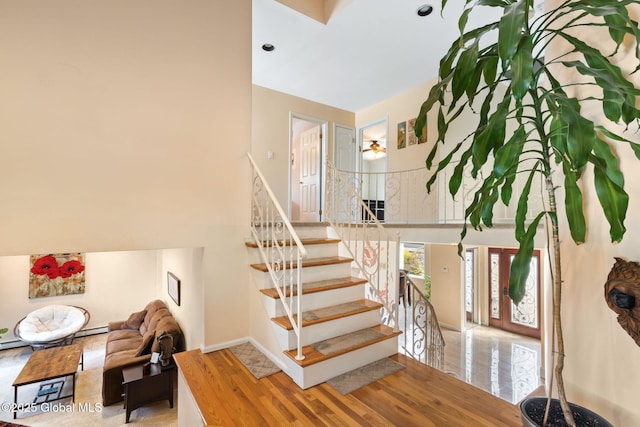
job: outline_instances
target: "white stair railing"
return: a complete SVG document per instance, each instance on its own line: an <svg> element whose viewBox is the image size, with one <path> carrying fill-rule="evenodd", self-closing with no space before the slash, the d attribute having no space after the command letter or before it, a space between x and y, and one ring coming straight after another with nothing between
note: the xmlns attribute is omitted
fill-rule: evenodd
<svg viewBox="0 0 640 427"><path fill-rule="evenodd" d="M251 212L252 212L251 231L262 260L266 265L274 287L277 291L297 338L297 352L296 359L303 360L302 347L301 307L302 293L302 259L307 257L307 252L285 213L251 155L247 153L252 167L253 182Z"/></svg>
<svg viewBox="0 0 640 427"><path fill-rule="evenodd" d="M325 205L325 218L336 231L365 278L369 281L371 294L366 296L383 304L383 323L389 324L393 321L395 330L403 329L404 335L404 350L407 355L442 370L444 358L444 339L433 307L411 279L405 275L404 302L411 301L404 313L402 326L399 321L399 284L400 271L398 265L400 245L399 238L393 243L384 227L370 208L371 204L364 201L356 189L362 189L364 179L358 174L340 171L328 161L327 168L327 195Z"/></svg>
<svg viewBox="0 0 640 427"><path fill-rule="evenodd" d="M327 185L325 203L325 219L338 234L347 250L357 266L361 276L368 281L367 292L367 298L379 302L383 305L382 314L382 323L393 327L397 331L399 326L397 305L399 289L397 285L398 271L397 262L399 254L399 242L391 240L387 232L357 191L358 183L355 176L348 176L337 170L332 163L327 162Z"/></svg>
<svg viewBox="0 0 640 427"><path fill-rule="evenodd" d="M434 308L418 287L409 276L405 276L406 284L404 296L404 313L402 329L404 333L404 343L403 347L405 354L415 359L441 370L444 368L444 349L445 343Z"/></svg>
<svg viewBox="0 0 640 427"><path fill-rule="evenodd" d="M425 168L390 172L355 172L339 171L356 190L367 206L373 207L372 211L386 224L440 224L464 222L464 214L467 207L474 203L474 195L481 182L471 177L472 164L467 165L463 171L462 182L455 200L451 197L447 184L458 162L453 162L443 170L431 189L431 193L427 192L426 184L433 173ZM506 206L499 201L494 208L493 222L512 224L515 217L516 203ZM534 189L531 193L534 197L530 201L529 212L538 212L542 204L542 198L537 196L541 192ZM513 194L519 194L526 183L526 174L517 177L513 184ZM537 188L541 183L536 181L532 184Z"/></svg>

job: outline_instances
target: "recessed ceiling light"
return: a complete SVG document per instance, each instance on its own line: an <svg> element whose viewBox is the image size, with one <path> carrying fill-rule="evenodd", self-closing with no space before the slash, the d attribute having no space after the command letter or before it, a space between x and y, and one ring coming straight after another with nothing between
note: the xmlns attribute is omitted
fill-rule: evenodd
<svg viewBox="0 0 640 427"><path fill-rule="evenodd" d="M417 12L418 16L425 17L423 16L427 16L431 14L433 10L433 6L429 5L430 4L426 4L418 8Z"/></svg>
<svg viewBox="0 0 640 427"><path fill-rule="evenodd" d="M262 45L262 49L267 52L270 52L274 50L275 48L275 46L271 44L267 43L266 43Z"/></svg>

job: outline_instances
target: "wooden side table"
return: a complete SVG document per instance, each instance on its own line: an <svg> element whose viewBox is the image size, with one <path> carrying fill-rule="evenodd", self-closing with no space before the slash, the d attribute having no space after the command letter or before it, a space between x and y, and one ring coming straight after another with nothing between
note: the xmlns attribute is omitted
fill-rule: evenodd
<svg viewBox="0 0 640 427"><path fill-rule="evenodd" d="M130 415L132 411L147 404L163 400L168 400L171 408L173 408L173 387L174 381L175 365L170 365L162 368L159 364L150 364L150 372L145 374L142 369L144 365L140 364L123 369L124 405L126 412L126 424L130 419Z"/></svg>

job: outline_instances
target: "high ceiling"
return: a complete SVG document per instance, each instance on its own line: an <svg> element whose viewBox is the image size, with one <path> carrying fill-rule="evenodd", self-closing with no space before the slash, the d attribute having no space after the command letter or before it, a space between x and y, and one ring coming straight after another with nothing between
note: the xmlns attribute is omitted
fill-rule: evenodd
<svg viewBox="0 0 640 427"><path fill-rule="evenodd" d="M290 8L275 0L253 0L253 80L254 84L346 110L355 112L423 83L437 76L438 62L458 35L457 19L465 2L458 0L449 1L442 17L440 9L441 0L337 0L339 6L331 16L326 25ZM482 17L472 15L467 28L489 19L495 20L499 11L494 8L482 8ZM430 16L418 17L417 10L425 3L434 6ZM261 48L264 43L272 44L276 49L268 53Z"/></svg>

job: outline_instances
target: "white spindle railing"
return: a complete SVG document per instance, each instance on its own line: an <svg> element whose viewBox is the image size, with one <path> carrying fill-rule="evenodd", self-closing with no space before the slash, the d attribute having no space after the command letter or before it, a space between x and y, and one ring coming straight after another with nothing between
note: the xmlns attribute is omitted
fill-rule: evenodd
<svg viewBox="0 0 640 427"><path fill-rule="evenodd" d="M346 181L350 183L364 202L384 224L432 224L463 223L465 210L472 202L475 192L479 187L481 181L471 178L471 164L464 169L462 183L455 199L450 196L447 184L457 163L453 162L443 171L428 193L425 185L433 173L424 168L392 172L354 172L340 171ZM493 219L495 223L512 223L515 216L515 202L508 206L498 202L494 208L494 215ZM542 199L536 196L541 193L535 189L531 191L530 207L529 212L538 212L537 208L542 206ZM513 184L513 195L519 194L526 180L526 174L517 178ZM534 186L539 186L540 182L534 182Z"/></svg>
<svg viewBox="0 0 640 427"><path fill-rule="evenodd" d="M379 301L383 304L382 322L388 324L393 322L395 330L400 329L399 314L399 306L400 276L398 267L400 244L398 236L394 245L387 232L377 217L376 204L362 199L361 194L373 186L371 182L365 183L369 176L375 176L375 182L380 183L380 174L363 174L338 171L333 164L327 163L327 195L325 203L325 218L337 232L363 275L369 282L367 298ZM404 333L404 350L407 355L438 368L443 368L444 340L433 307L411 280L405 275L404 302L411 301L404 313L402 329ZM417 170L394 174L399 184L411 187L409 180L416 182L412 189L405 189L407 193L416 190L421 174ZM383 181L389 189L391 179L385 178ZM384 213L386 222L387 209L385 204Z"/></svg>
<svg viewBox="0 0 640 427"><path fill-rule="evenodd" d="M251 228L253 237L279 296L297 337L297 360L303 360L302 347L301 307L302 293L302 259L307 257L307 252L275 196L251 155L248 155L253 171L253 183L251 213L252 211Z"/></svg>
<svg viewBox="0 0 640 427"><path fill-rule="evenodd" d="M398 331L398 312L397 308L398 292L397 280L398 276L397 260L399 255L399 241L393 244L386 231L367 204L366 205L357 190L358 184L357 177L346 175L337 170L334 165L327 162L327 187L325 203L325 219L339 235L362 275L368 282L366 298L383 303L382 316L382 323L393 326Z"/></svg>
<svg viewBox="0 0 640 427"><path fill-rule="evenodd" d="M403 348L406 354L413 358L436 368L442 370L444 366L444 349L445 343L437 318L435 311L429 300L428 300L409 276L405 276L404 303L404 316L402 320L403 324L402 329L404 333L404 343Z"/></svg>

